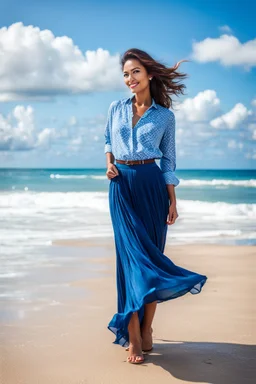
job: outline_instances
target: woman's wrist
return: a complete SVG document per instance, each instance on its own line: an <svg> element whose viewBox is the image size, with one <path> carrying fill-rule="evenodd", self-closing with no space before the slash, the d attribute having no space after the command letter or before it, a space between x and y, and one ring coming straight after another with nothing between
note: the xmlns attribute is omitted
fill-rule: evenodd
<svg viewBox="0 0 256 384"><path fill-rule="evenodd" d="M107 152L106 155L106 163L107 167L112 164L114 164L114 160L115 160L114 156L111 152Z"/></svg>
<svg viewBox="0 0 256 384"><path fill-rule="evenodd" d="M169 197L170 205L176 204L175 186L172 184L167 184L166 187L167 185L167 189Z"/></svg>

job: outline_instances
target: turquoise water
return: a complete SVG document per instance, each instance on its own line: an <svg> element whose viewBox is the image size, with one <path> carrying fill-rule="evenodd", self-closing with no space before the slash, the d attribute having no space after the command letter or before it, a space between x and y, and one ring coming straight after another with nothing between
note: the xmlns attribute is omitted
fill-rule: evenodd
<svg viewBox="0 0 256 384"><path fill-rule="evenodd" d="M175 192L180 199L187 199L214 202L221 201L234 204L243 203L247 203L251 204L256 203L256 196L255 192L256 184L256 170L181 170L176 173L181 181ZM105 174L106 170L105 169L0 169L0 192L26 191L41 192L84 192L107 191L109 182Z"/></svg>

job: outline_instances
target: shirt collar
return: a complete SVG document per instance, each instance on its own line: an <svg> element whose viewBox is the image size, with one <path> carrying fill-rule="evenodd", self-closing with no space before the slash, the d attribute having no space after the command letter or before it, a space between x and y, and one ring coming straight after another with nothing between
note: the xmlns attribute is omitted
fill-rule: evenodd
<svg viewBox="0 0 256 384"><path fill-rule="evenodd" d="M158 108L156 103L153 97L152 98L152 102L151 106L152 106L157 109ZM132 96L128 98L126 102L127 102L131 103L132 99L136 96L134 95L132 95Z"/></svg>

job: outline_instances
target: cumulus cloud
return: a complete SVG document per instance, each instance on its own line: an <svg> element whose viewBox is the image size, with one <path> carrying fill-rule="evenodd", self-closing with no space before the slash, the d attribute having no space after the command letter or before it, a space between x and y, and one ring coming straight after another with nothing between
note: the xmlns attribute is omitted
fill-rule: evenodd
<svg viewBox="0 0 256 384"><path fill-rule="evenodd" d="M192 47L192 51L191 58L196 61L203 63L210 62L215 62L219 61L222 65L227 66L243 66L249 69L256 65L256 39L250 40L242 44L236 37L230 35L224 34L217 38L207 38L199 42L193 42Z"/></svg>
<svg viewBox="0 0 256 384"><path fill-rule="evenodd" d="M213 155L220 157L225 155L227 148L234 153L238 151L248 155L253 142L256 138L256 114L246 107L241 103L237 103L230 111L224 113L223 108L215 90L206 90L199 93L192 98L188 98L181 102L178 108L175 109L176 125L176 134L177 154L182 157L207 158Z"/></svg>
<svg viewBox="0 0 256 384"><path fill-rule="evenodd" d="M104 144L104 133L106 121L106 116L98 115L93 118L85 119L80 123L75 115L70 117L63 126L40 129L36 123L35 114L34 109L30 106L17 105L7 116L0 114L0 152L24 151L28 151L36 149L43 149L49 152L52 150L56 153L61 154L67 154L70 152L81 152L95 155L95 151L100 151Z"/></svg>
<svg viewBox="0 0 256 384"><path fill-rule="evenodd" d="M210 124L213 128L220 129L235 129L241 127L241 123L242 125L251 114L252 116L252 111L247 109L242 103L237 103L230 111L214 119L210 122Z"/></svg>
<svg viewBox="0 0 256 384"><path fill-rule="evenodd" d="M215 90L207 90L200 92L193 98L187 98L180 104L179 109L177 113L177 118L181 121L192 122L207 121L217 114L220 109L220 101L216 94Z"/></svg>
<svg viewBox="0 0 256 384"><path fill-rule="evenodd" d="M0 150L5 151L22 151L30 150L36 148L48 147L50 145L51 141L56 135L55 129L46 128L38 132L35 127L34 117L34 113L33 108L29 105L26 109L24 106L18 105L13 110L10 114L6 117L0 114Z"/></svg>
<svg viewBox="0 0 256 384"><path fill-rule="evenodd" d="M186 98L175 108L176 128L176 133L177 153L181 156L195 156L199 155L198 148L213 147L216 140L218 140L218 133L210 127L209 122L213 117L215 117L221 113L220 102L215 90L205 90L197 94L192 98Z"/></svg>
<svg viewBox="0 0 256 384"><path fill-rule="evenodd" d="M4 27L0 29L0 74L1 78L0 87L0 101L27 100L46 100L56 95L71 94L79 94L97 91L122 90L124 86L120 70L119 58L119 54L111 56L109 52L100 48L95 51L87 50L84 54L74 43L72 39L66 36L57 37L49 30L40 30L40 28L30 25L25 27L22 22L18 22L8 27Z"/></svg>

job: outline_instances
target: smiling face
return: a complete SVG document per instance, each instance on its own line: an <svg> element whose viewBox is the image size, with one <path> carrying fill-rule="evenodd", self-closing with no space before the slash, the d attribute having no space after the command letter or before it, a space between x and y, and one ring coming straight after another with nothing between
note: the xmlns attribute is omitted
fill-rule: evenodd
<svg viewBox="0 0 256 384"><path fill-rule="evenodd" d="M148 88L149 90L149 85L151 76L148 74L144 66L136 59L130 59L125 62L123 69L123 76L125 84L126 84L133 93L137 93L145 90Z"/></svg>

